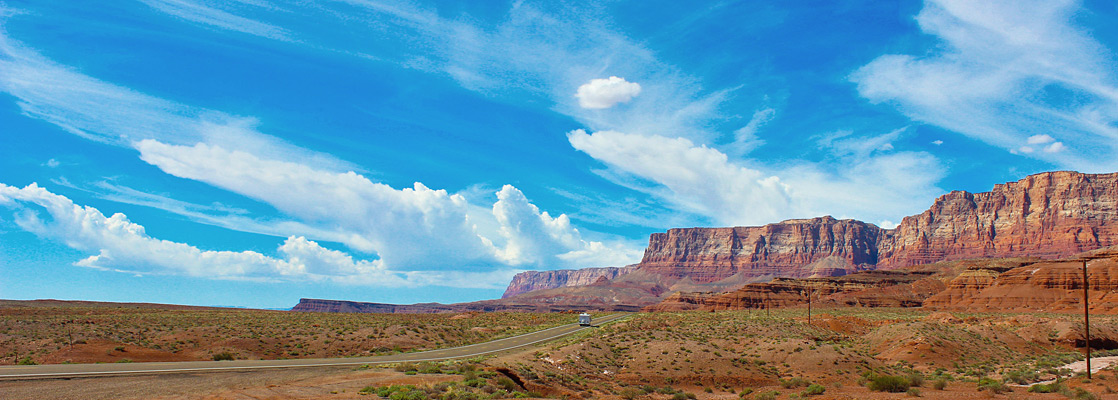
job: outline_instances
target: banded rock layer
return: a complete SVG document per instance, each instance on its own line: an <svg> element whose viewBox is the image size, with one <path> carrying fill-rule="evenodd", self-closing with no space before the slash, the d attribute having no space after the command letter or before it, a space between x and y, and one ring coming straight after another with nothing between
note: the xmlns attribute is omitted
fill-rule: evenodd
<svg viewBox="0 0 1118 400"><path fill-rule="evenodd" d="M653 234L638 269L675 278L689 278L697 282L715 282L737 274L747 277L770 275L788 277L837 276L860 270L896 268L945 261L980 258L1034 257L1052 259L1118 244L1118 174L1089 174L1061 171L1032 175L1016 182L996 185L990 192L974 193L955 191L938 198L930 208L921 214L907 217L894 229L885 229L857 220L839 220L829 217L792 220L756 227L712 228L684 228Z"/></svg>
<svg viewBox="0 0 1118 400"><path fill-rule="evenodd" d="M508 298L523 293L539 290L590 285L601 280L611 280L632 271L636 267L635 266L619 267L592 268L543 271L528 271L519 273L515 275L501 298Z"/></svg>

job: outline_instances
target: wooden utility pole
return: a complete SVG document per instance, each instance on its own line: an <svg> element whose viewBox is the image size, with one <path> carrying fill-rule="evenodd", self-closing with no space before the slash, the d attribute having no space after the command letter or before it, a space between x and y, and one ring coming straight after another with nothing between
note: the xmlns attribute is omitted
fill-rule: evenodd
<svg viewBox="0 0 1118 400"><path fill-rule="evenodd" d="M1089 284L1087 266L1088 260L1084 259L1083 261L1083 291L1084 321L1085 330L1084 332L1086 352L1086 358L1087 378L1091 380L1091 353L1089 325L1088 298L1088 290Z"/></svg>
<svg viewBox="0 0 1118 400"><path fill-rule="evenodd" d="M768 293L766 291L764 303L764 308L766 312L766 318L771 318L771 315L769 310L770 304L770 297Z"/></svg>
<svg viewBox="0 0 1118 400"><path fill-rule="evenodd" d="M807 321L810 326L812 323L811 319L812 315L812 291L809 289L807 292L806 290L808 307L807 316Z"/></svg>

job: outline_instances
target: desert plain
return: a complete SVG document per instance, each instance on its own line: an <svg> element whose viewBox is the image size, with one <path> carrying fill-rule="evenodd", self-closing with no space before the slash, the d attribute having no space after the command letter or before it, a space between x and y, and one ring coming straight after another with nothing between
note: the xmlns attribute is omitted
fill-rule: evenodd
<svg viewBox="0 0 1118 400"><path fill-rule="evenodd" d="M633 313L618 321L549 342L499 354L452 361L342 367L64 379L0 381L4 398L319 399L414 399L553 398L580 399L706 399L1019 398L1118 398L1118 375L1109 367L1097 370L1090 379L1064 366L1083 358L1082 316L1072 313L1000 312L947 312L919 308L845 307L824 304L813 308L810 323L806 306L745 310ZM475 343L574 322L573 313L371 314L311 313L110 303L5 301L0 308L0 364L95 363L191 360L351 357L418 351ZM1118 316L1092 314L1092 343L1097 368L1118 349Z"/></svg>

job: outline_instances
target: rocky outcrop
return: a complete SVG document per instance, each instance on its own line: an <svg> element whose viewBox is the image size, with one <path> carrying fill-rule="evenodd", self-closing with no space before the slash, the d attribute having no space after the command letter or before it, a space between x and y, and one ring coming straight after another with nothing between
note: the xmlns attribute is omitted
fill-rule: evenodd
<svg viewBox="0 0 1118 400"><path fill-rule="evenodd" d="M439 313L488 312L571 312L604 311L636 312L645 306L655 303L662 292L646 287L612 287L591 285L582 287L547 289L535 291L510 298L453 304L425 303L402 305L335 300L303 299L290 311L303 312L359 313L401 313L416 314Z"/></svg>
<svg viewBox="0 0 1118 400"><path fill-rule="evenodd" d="M720 281L736 274L751 276L771 275L795 277L843 275L861 268L872 266L877 260L876 245L883 230L873 225L854 220L838 220L828 216L810 219L792 220L758 227L710 228L692 228L672 229L665 233L653 233L639 267L643 271L678 278L687 278L702 283Z"/></svg>
<svg viewBox="0 0 1118 400"><path fill-rule="evenodd" d="M830 217L790 220L758 227L673 229L652 235L642 261L638 265L639 270L679 278L687 277L697 282L714 282L736 274L751 277L767 275L789 277L836 276L867 269L890 269L944 261L979 258L1028 257L1051 259L1118 244L1118 174L1089 174L1061 171L1033 175L1019 181L996 185L992 191L983 193L953 192L938 198L928 210L918 215L907 217L894 229L885 229L857 220L838 220Z"/></svg>
<svg viewBox="0 0 1118 400"><path fill-rule="evenodd" d="M904 218L898 226L881 237L877 247L877 268L887 269L946 260L977 258L1033 257L1056 259L1089 250L1118 245L1118 173L1104 174L1085 174L1067 171L1031 175L1019 181L996 185L991 191L982 193L952 192L938 198L930 208L921 214Z"/></svg>
<svg viewBox="0 0 1118 400"><path fill-rule="evenodd" d="M837 306L898 307L918 307L929 297L944 290L945 284L935 277L938 271L924 270L908 271L867 271L840 277L824 277L803 279L777 278L770 282L748 284L737 290L721 294L703 293L675 293L658 304L646 307L646 311L723 310L775 308L804 305L808 303L808 295L818 305Z"/></svg>
<svg viewBox="0 0 1118 400"><path fill-rule="evenodd" d="M527 271L516 274L501 298L507 298L532 291L564 287L587 286L604 279L611 280L632 271L636 265L622 267L588 268L582 269L542 271Z"/></svg>
<svg viewBox="0 0 1118 400"><path fill-rule="evenodd" d="M948 310L1036 311L1055 312L1077 312L1083 309L1083 260L1065 260L1033 263L1002 271L987 269L972 269L964 272L949 283L947 289L929 298L924 305L929 308ZM1109 250L1086 256L1091 259L1087 265L1088 303L1092 312L1105 313L1118 313L1118 263L1118 250Z"/></svg>
<svg viewBox="0 0 1118 400"><path fill-rule="evenodd" d="M406 305L344 301L336 300L310 299L303 298L290 311L305 312L361 313L428 313L457 312L455 306L436 303L426 303Z"/></svg>

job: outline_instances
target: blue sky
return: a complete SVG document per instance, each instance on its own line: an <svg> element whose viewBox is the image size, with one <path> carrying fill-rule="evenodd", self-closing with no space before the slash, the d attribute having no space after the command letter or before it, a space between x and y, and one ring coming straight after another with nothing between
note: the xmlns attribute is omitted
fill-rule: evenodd
<svg viewBox="0 0 1118 400"><path fill-rule="evenodd" d="M1110 2L1041 1L815 2L718 2L699 6L678 2L434 2L214 0L62 1L0 2L0 299L50 298L286 308L305 297L381 302L460 302L497 297L518 271L624 265L638 261L649 234L675 227L753 225L824 215L865 220L886 227L927 208L936 196L951 190L979 191L1038 172L1061 169L1095 172L1118 171L1117 8Z"/></svg>

